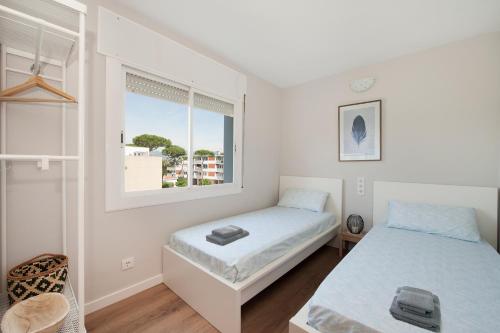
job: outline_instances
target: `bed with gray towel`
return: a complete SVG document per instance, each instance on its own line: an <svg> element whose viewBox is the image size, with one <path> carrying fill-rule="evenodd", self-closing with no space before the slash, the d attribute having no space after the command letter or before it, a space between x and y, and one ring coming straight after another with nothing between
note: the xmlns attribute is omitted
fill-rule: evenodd
<svg viewBox="0 0 500 333"><path fill-rule="evenodd" d="M321 333L342 332L349 332L338 328L340 323L345 325L349 320L353 327L358 327L357 332L430 332L425 329L394 318L391 307L401 286L410 286L426 290L439 297L440 332L500 332L500 257L493 247L485 241L472 242L420 232L388 227L384 225L376 225L337 266L322 283L309 302L308 324Z"/></svg>
<svg viewBox="0 0 500 333"><path fill-rule="evenodd" d="M172 249L216 274L232 282L242 281L266 265L284 255L292 249L330 229L335 225L335 215L329 212L315 212L310 210L276 206L235 216L177 231L171 235L169 245ZM243 237L238 238L227 244L217 244L207 241L207 237L213 237L213 230L229 226L239 227L248 233Z"/></svg>
<svg viewBox="0 0 500 333"><path fill-rule="evenodd" d="M249 232L246 230L237 226L232 225L228 225L213 229L211 233L206 236L207 241L217 245L224 246L232 243L240 239L248 236Z"/></svg>
<svg viewBox="0 0 500 333"><path fill-rule="evenodd" d="M391 315L396 319L434 332L439 332L441 325L440 302L438 296L426 290L409 286L404 286L397 289L396 294L391 305L390 310Z"/></svg>

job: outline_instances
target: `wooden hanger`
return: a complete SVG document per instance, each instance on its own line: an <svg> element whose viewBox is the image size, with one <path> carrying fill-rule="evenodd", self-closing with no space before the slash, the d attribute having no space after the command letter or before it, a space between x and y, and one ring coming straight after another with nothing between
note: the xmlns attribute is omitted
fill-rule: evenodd
<svg viewBox="0 0 500 333"><path fill-rule="evenodd" d="M29 79L25 82L21 84L7 89L0 92L0 102L36 102L59 103L77 103L76 99L70 95L61 90L54 87L44 81L42 77L38 75L34 75ZM36 87L40 88L63 98L61 99L33 98L17 97L15 96L21 93Z"/></svg>

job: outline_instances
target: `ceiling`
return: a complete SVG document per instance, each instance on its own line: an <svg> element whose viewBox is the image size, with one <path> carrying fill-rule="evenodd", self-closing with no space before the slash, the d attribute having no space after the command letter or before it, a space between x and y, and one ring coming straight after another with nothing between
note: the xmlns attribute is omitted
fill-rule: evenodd
<svg viewBox="0 0 500 333"><path fill-rule="evenodd" d="M144 15L153 22L200 45L248 71L281 87L287 87L361 66L379 62L402 55L484 33L500 30L500 0L494 0L188 0L118 0L125 6Z"/></svg>

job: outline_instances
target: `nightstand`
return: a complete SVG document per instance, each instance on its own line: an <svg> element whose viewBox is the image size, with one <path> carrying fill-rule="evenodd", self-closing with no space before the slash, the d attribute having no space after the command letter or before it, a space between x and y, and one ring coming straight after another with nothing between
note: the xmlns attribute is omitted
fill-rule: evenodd
<svg viewBox="0 0 500 333"><path fill-rule="evenodd" d="M339 253L339 257L342 258L343 256L344 247L345 243L349 242L353 243L357 243L363 238L365 234L364 233L358 234L353 234L347 231L342 231L341 235L340 236Z"/></svg>

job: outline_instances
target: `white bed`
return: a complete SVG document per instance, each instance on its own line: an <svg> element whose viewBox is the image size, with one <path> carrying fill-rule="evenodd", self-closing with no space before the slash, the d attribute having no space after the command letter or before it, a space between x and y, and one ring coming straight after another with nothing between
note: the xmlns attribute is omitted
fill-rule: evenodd
<svg viewBox="0 0 500 333"><path fill-rule="evenodd" d="M397 286L411 285L430 290L439 296L441 301L442 323L441 332L487 332L500 331L500 323L496 319L500 310L500 258L492 246L496 246L498 190L494 188L487 188L376 182L374 194L374 228L328 276L311 299L290 322L290 333L343 332L337 321L347 318L346 328L355 323L383 332L427 332L422 329L393 319L388 311ZM412 231L388 228L384 225L387 204L389 200L409 201L472 207L476 209L479 227L483 238L480 244Z"/></svg>
<svg viewBox="0 0 500 333"><path fill-rule="evenodd" d="M176 232L171 236L169 244L171 248L214 273L231 282L238 282L242 281L269 263L287 253L297 245L305 242L319 235L332 228L335 224L336 219L334 214L330 212L321 213L300 209L275 206L273 207L231 217L185 229ZM249 231L249 236L227 245L221 246L205 241L205 236L211 233L213 229L229 225L234 225Z"/></svg>
<svg viewBox="0 0 500 333"><path fill-rule="evenodd" d="M241 215L177 232L171 237L171 245L165 245L163 252L163 269L164 283L220 331L224 333L241 333L241 306L323 245L329 242L337 234L342 218L342 180L335 179L281 176L280 181L280 197L287 188L300 188L327 191L329 195L324 214L301 211L291 208L277 207ZM228 223L240 225L250 232L250 236L228 245L221 247L206 243L204 237L216 226ZM277 227L278 222L287 229ZM260 220L255 226L250 222ZM267 238L261 237L267 232Z"/></svg>

